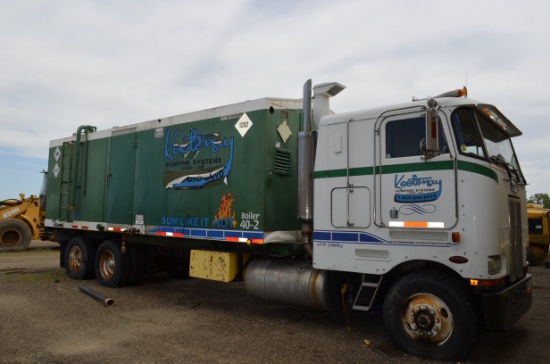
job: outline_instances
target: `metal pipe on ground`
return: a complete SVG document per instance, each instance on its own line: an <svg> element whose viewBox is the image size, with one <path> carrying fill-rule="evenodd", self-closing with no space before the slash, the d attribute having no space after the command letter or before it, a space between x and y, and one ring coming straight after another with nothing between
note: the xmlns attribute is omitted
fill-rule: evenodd
<svg viewBox="0 0 550 364"><path fill-rule="evenodd" d="M114 300L111 298L102 295L98 293L90 288L80 284L79 289L80 291L101 302L107 307L112 307L110 306L114 305Z"/></svg>

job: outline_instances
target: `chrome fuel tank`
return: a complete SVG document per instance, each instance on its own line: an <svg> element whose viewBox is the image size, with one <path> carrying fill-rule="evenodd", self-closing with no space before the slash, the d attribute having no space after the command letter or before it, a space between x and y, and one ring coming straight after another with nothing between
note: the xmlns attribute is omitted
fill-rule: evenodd
<svg viewBox="0 0 550 364"><path fill-rule="evenodd" d="M323 310L329 310L328 297L328 287L327 272L314 269L309 262L283 259L274 259L260 258L252 261L248 264L245 274L245 287L248 293L255 297L267 300L276 301Z"/></svg>

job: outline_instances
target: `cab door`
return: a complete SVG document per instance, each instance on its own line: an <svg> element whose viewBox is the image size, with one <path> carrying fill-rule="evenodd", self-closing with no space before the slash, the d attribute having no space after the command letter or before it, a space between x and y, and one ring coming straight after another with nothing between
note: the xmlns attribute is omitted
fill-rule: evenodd
<svg viewBox="0 0 550 364"><path fill-rule="evenodd" d="M443 127L446 123L445 115L440 112L439 135L439 148L440 154L428 160L422 155L422 147L426 137L426 113L418 108L409 111L396 111L393 115L387 113L377 121L377 153L375 171L377 209L377 224L394 229L448 229L455 225L457 220L456 189L456 167L447 142L450 136ZM394 236L406 236L395 234Z"/></svg>

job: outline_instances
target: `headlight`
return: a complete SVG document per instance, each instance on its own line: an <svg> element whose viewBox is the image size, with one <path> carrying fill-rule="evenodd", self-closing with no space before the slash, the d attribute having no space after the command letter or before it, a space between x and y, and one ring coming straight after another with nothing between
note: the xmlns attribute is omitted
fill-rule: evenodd
<svg viewBox="0 0 550 364"><path fill-rule="evenodd" d="M488 271L489 275L493 275L498 273L501 269L501 258L498 254L494 256L489 256L488 259Z"/></svg>

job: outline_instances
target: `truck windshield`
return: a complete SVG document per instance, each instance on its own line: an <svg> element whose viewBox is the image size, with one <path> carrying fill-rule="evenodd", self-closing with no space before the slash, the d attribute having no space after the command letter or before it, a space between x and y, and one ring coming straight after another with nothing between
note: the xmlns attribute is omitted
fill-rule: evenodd
<svg viewBox="0 0 550 364"><path fill-rule="evenodd" d="M486 115L475 108L463 107L454 111L451 118L460 153L466 155L478 158L487 159L494 163L503 165L519 179L524 183L524 179L521 173L518 161L509 136L503 128Z"/></svg>

